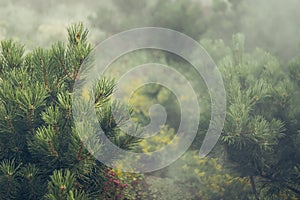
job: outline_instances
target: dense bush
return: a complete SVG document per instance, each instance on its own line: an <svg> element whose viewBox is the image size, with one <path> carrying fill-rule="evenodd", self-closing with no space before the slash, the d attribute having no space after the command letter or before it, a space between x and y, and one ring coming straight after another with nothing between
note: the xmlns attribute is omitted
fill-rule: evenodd
<svg viewBox="0 0 300 200"><path fill-rule="evenodd" d="M86 149L74 126L72 115L72 109L71 94L78 70L85 58L93 49L87 41L88 31L80 24L76 24L68 28L68 44L56 43L49 49L38 48L24 56L24 46L9 40L1 41L0 78L1 76L0 95L1 102L0 111L0 148L1 152L0 175L0 199L7 199L103 199L121 199L126 198L129 179L120 182L118 174L109 173L110 169L97 161ZM132 137L121 136L120 131L109 118L112 113L105 113L104 118L99 116L100 124L111 127L106 133L111 140L116 142L124 148L129 148L137 141ZM102 102L98 108L106 110L111 106L110 96L115 85L115 83L101 76L95 94L103 94L97 103Z"/></svg>

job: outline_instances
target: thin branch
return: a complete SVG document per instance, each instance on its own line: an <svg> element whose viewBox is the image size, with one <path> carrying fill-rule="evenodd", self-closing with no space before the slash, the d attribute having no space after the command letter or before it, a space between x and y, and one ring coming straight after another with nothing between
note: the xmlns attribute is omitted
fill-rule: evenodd
<svg viewBox="0 0 300 200"><path fill-rule="evenodd" d="M254 195L256 200L260 200L259 195L256 188L255 181L253 176L250 176L250 180L252 188L252 191Z"/></svg>
<svg viewBox="0 0 300 200"><path fill-rule="evenodd" d="M300 195L300 189L297 188L293 186L289 183L287 182L289 181L285 181L284 183L287 189L288 189L299 195ZM276 182L279 181L269 176L263 175L259 175L263 178L269 180L273 182Z"/></svg>

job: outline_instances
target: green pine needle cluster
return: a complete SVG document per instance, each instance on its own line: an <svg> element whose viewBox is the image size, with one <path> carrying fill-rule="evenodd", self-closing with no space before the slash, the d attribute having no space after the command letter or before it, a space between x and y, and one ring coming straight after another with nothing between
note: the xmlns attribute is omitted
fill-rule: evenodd
<svg viewBox="0 0 300 200"><path fill-rule="evenodd" d="M96 160L88 149L88 145L93 145L93 149L100 151L105 151L105 147L96 144L92 144L87 141L82 141L78 134L79 129L75 129L72 113L72 92L79 68L92 50L91 46L87 40L88 30L80 23L68 27L68 44L58 42L49 49L38 48L25 54L24 46L11 40L1 41L0 68L0 153L0 199L65 199L69 200L90 199L105 199L107 195L102 184L107 180L106 167ZM122 148L129 148L138 141L135 137L128 137L121 132L113 118L111 111L112 106L118 103L112 101L110 97L116 85L113 80L102 77L95 85L93 92L95 99L95 106L100 124L109 138ZM119 114L125 111L125 106L116 107ZM86 127L81 128L86 131Z"/></svg>

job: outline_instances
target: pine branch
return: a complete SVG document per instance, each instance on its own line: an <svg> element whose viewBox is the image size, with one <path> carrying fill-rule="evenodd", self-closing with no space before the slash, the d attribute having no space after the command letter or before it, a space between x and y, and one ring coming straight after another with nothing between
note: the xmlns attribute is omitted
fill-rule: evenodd
<svg viewBox="0 0 300 200"><path fill-rule="evenodd" d="M79 149L77 155L77 160L80 161L84 160L91 156L91 153L86 154L83 158L82 155L82 154L84 146L82 140L80 143Z"/></svg>
<svg viewBox="0 0 300 200"><path fill-rule="evenodd" d="M300 195L300 189L296 187L292 186L292 184L291 184L287 181L286 180L282 183L284 183L285 187L297 194ZM268 180L272 182L281 182L284 180L278 180L270 176L266 175L260 174L260 178L261 177Z"/></svg>
<svg viewBox="0 0 300 200"><path fill-rule="evenodd" d="M251 185L252 189L252 191L256 199L256 200L260 200L259 195L256 188L255 181L253 176L248 177L250 178Z"/></svg>

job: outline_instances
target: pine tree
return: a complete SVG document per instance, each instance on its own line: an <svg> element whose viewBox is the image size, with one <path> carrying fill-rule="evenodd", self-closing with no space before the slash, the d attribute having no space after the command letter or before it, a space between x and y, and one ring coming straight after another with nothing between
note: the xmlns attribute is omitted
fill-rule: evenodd
<svg viewBox="0 0 300 200"><path fill-rule="evenodd" d="M299 198L300 193L299 170L299 136L299 112L296 101L299 96L296 83L298 79L291 79L288 72L281 67L278 60L269 54L260 49L256 49L252 54L245 53L243 44L244 38L242 34L238 34L233 37L232 55L224 58L220 63L220 67L223 72L228 101L227 114L222 141L226 150L227 157L234 169L238 171L242 177L249 177L255 199L277 199L289 196L290 197ZM289 67L295 70L297 67ZM298 73L290 73L294 76ZM291 64L298 67L299 65Z"/></svg>
<svg viewBox="0 0 300 200"><path fill-rule="evenodd" d="M103 183L111 181L114 175L107 173L110 169L99 162L88 151L79 137L72 117L72 92L78 71L85 58L92 52L92 46L87 42L88 30L80 23L68 27L68 44L60 42L56 43L49 49L38 48L25 55L25 46L10 40L1 41L0 68L0 76L1 80L0 87L0 178L0 199L83 199L114 199L115 194L105 187ZM111 140L125 149L129 149L138 140L134 137L124 136L111 118L113 114L109 111L113 103L110 97L115 87L115 81L99 76L99 81L96 85L95 95L97 99L97 109L103 112L98 112L100 125L111 128L105 132ZM113 184L108 187L119 187ZM120 114L123 108L119 106Z"/></svg>

